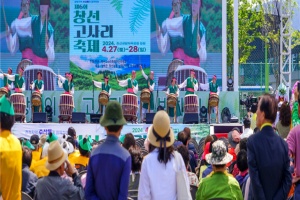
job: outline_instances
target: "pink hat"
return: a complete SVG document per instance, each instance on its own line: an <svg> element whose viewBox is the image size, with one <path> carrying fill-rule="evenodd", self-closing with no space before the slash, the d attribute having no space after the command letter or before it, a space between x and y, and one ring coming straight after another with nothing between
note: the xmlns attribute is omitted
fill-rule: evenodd
<svg viewBox="0 0 300 200"><path fill-rule="evenodd" d="M132 70L132 74L136 74L136 71L134 70Z"/></svg>
<svg viewBox="0 0 300 200"><path fill-rule="evenodd" d="M176 81L177 80L176 77L174 77L171 79Z"/></svg>
<svg viewBox="0 0 300 200"><path fill-rule="evenodd" d="M154 74L154 71L151 71L150 74Z"/></svg>
<svg viewBox="0 0 300 200"><path fill-rule="evenodd" d="M212 78L214 79L217 79L217 76L215 75L214 74Z"/></svg>
<svg viewBox="0 0 300 200"><path fill-rule="evenodd" d="M190 73L195 75L195 72L193 68L190 72Z"/></svg>

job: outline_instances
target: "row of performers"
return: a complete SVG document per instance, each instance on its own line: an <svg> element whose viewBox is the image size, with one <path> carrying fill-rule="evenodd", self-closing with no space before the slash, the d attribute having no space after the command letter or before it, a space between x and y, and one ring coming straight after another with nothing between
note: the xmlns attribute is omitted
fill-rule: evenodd
<svg viewBox="0 0 300 200"><path fill-rule="evenodd" d="M15 93L23 93L25 90L25 80L23 76L23 70L24 69L20 68L19 73L14 75L12 74L12 70L10 67L7 72L0 74L0 78L2 78L4 82L4 88L1 88L1 92L6 93L9 97L14 86ZM178 85L174 76L171 83L166 92L167 95L174 94L178 99L179 93L179 89L186 87L186 91L185 95L190 95L194 94L198 89L199 84L195 77L195 73L192 69L189 76L184 82ZM146 112L154 112L154 98L153 93L155 85L154 78L154 73L155 72L151 71L149 76L145 74L141 66L140 65L140 69L144 78L147 80L147 88L150 92L150 105L147 103L143 103L143 107L142 111L144 120ZM65 93L73 96L74 92L73 75L70 73L66 73L64 77L58 74L58 86L64 89ZM132 70L131 77L125 80L117 80L120 86L127 87L127 93L136 95L138 91L138 83L136 79L136 72ZM40 94L42 100L42 95L44 90L44 82L42 79L42 73L37 71L37 79L33 81L30 87L35 93ZM200 84L201 89L209 90L211 94L219 94L219 88L216 82L217 77L214 75L212 81L208 84ZM93 81L94 85L107 93L108 99L111 94L111 89L108 77L104 77L104 82ZM174 108L168 108L169 117L180 116L181 114L179 106L179 102L177 101L176 115L174 115ZM41 99L41 103L38 107L33 107L34 112L43 112L43 106ZM103 105L99 105L100 113L102 110Z"/></svg>

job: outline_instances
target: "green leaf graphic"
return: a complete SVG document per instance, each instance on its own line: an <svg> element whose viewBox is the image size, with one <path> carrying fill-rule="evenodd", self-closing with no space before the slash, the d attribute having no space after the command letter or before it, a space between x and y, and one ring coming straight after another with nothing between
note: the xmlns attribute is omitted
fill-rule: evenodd
<svg viewBox="0 0 300 200"><path fill-rule="evenodd" d="M123 17L122 14L123 0L113 0L110 2L111 4L122 17Z"/></svg>
<svg viewBox="0 0 300 200"><path fill-rule="evenodd" d="M131 31L133 34L138 32L138 29L142 26L145 21L145 18L150 15L150 0L136 0L132 9L130 13L130 27Z"/></svg>

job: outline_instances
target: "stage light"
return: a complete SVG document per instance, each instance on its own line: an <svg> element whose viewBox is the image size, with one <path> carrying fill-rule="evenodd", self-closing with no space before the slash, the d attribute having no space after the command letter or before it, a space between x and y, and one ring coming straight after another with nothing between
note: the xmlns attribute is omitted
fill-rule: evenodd
<svg viewBox="0 0 300 200"><path fill-rule="evenodd" d="M52 110L53 110L51 106L49 105L48 104L45 108L45 112L47 113L48 122L52 122L52 114L53 114Z"/></svg>
<svg viewBox="0 0 300 200"><path fill-rule="evenodd" d="M204 106L203 105L200 109L200 114L199 112L200 119L200 123L207 123L207 108Z"/></svg>
<svg viewBox="0 0 300 200"><path fill-rule="evenodd" d="M233 79L231 78L230 77L227 81L227 88L228 86L227 91L234 91L233 84Z"/></svg>
<svg viewBox="0 0 300 200"><path fill-rule="evenodd" d="M157 107L157 111L164 110L164 107L160 105Z"/></svg>

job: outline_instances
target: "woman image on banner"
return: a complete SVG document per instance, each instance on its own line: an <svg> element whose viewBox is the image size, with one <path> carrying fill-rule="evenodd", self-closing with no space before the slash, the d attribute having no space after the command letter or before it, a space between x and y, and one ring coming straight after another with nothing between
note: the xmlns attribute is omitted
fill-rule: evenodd
<svg viewBox="0 0 300 200"><path fill-rule="evenodd" d="M198 89L198 82L196 78L195 77L195 72L192 68L192 70L190 70L190 77L187 78L184 82L177 86L180 88L180 89L186 87L186 91L185 95L195 94L195 91L199 90Z"/></svg>
<svg viewBox="0 0 300 200"><path fill-rule="evenodd" d="M8 94L9 97L11 93L11 89L13 88L13 82L10 80L8 80L7 76L3 75L5 74L0 73L0 78L3 79L4 88L7 90ZM12 75L12 69L10 68L8 68L7 74L10 75Z"/></svg>
<svg viewBox="0 0 300 200"><path fill-rule="evenodd" d="M6 39L7 47L10 53L14 54L17 50L17 46L19 49L22 54L22 59L25 59L32 60L34 55L33 56L32 45L32 35L31 22L32 18L29 12L30 8L30 0L21 0L21 10L19 15L17 19L16 19L12 22L10 28L8 25L6 28Z"/></svg>
<svg viewBox="0 0 300 200"><path fill-rule="evenodd" d="M127 93L131 94L135 94L136 95L138 91L138 83L136 79L135 81L136 75L136 73L133 69L131 75L131 76L132 77L124 80L118 80L119 85L122 87L127 87Z"/></svg>
<svg viewBox="0 0 300 200"><path fill-rule="evenodd" d="M37 65L41 65L48 66L48 61L53 61L55 57L54 44L54 30L50 22L49 21L49 12L51 4L50 0L40 0L40 2L39 15L33 15L32 18L31 24L33 40L32 49L34 56L32 60L33 64Z"/></svg>
<svg viewBox="0 0 300 200"><path fill-rule="evenodd" d="M154 99L153 92L155 87L154 76L154 72L152 71L150 72L150 76L148 77L144 72L141 65L140 64L140 69L144 78L146 79L147 83L147 89L151 90L150 91L150 112L153 112L154 108ZM148 103L143 103L143 109L142 111L143 115L143 119L145 119L145 116L148 111L149 105Z"/></svg>
<svg viewBox="0 0 300 200"><path fill-rule="evenodd" d="M176 85L176 81L177 81L175 77L173 77L172 80L171 84L168 88L166 92L167 95L172 94L176 95L177 99L176 104L176 116L174 115L175 113L174 114L175 109L171 107L166 108L168 109L168 113L170 118L174 118L175 117L174 121L177 122L177 117L181 116L182 114L180 108L178 99L179 95L179 89L177 83Z"/></svg>
<svg viewBox="0 0 300 200"><path fill-rule="evenodd" d="M94 86L98 88L103 89L101 90L107 92L108 96L108 98L110 97L111 93L111 87L108 82L109 80L108 76L105 76L104 81L105 82L98 82L93 80ZM101 114L103 114L105 110L105 107L103 110L103 105L100 105L99 103L99 110Z"/></svg>
<svg viewBox="0 0 300 200"><path fill-rule="evenodd" d="M41 104L40 108L39 106L34 106L33 108L34 112L43 112L44 108L43 107L43 97L44 85L44 81L42 79L42 73L43 72L39 71L37 73L37 79L33 81L32 85L30 85L30 88L41 95ZM41 107L41 111L40 109Z"/></svg>

